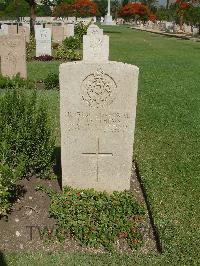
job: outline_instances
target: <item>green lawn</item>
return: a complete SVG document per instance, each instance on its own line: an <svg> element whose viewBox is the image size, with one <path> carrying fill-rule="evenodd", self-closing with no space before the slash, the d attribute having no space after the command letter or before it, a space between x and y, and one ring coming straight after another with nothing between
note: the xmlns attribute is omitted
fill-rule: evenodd
<svg viewBox="0 0 200 266"><path fill-rule="evenodd" d="M5 259L9 265L135 265L200 265L200 257L199 253L200 241L200 154L200 78L200 44L195 42L176 39L116 26L116 27L105 27L105 34L110 35L110 59L137 65L140 69L140 74L136 126L134 152L134 156L138 164L142 180L146 189L153 216L159 235L163 250L163 254L136 254L132 256L109 255L69 254L22 254L6 255ZM50 71L57 71L58 62L38 63L28 63L29 78L41 79ZM40 95L48 99L51 112L54 116L58 127L58 118L59 98L57 92L44 92Z"/></svg>

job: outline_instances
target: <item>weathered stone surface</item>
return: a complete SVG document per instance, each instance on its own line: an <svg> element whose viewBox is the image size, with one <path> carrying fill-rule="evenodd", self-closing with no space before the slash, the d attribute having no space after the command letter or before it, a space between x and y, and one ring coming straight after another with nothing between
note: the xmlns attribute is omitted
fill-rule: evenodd
<svg viewBox="0 0 200 266"><path fill-rule="evenodd" d="M38 28L40 29L36 29L35 33L36 43L36 57L43 55L51 55L51 29L49 28Z"/></svg>
<svg viewBox="0 0 200 266"><path fill-rule="evenodd" d="M9 35L13 35L17 34L17 25L8 25L8 33Z"/></svg>
<svg viewBox="0 0 200 266"><path fill-rule="evenodd" d="M52 29L52 38L54 42L61 43L63 41L64 37L64 28L61 26L53 26Z"/></svg>
<svg viewBox="0 0 200 266"><path fill-rule="evenodd" d="M26 48L25 37L21 35L8 35L4 36L0 36L0 49L1 65L0 70L1 68L1 73L2 75L11 77L19 73L21 77L22 77L26 78L27 74L26 65Z"/></svg>
<svg viewBox="0 0 200 266"><path fill-rule="evenodd" d="M74 36L74 24L73 23L69 23L65 25L64 26L64 37L67 37Z"/></svg>
<svg viewBox="0 0 200 266"><path fill-rule="evenodd" d="M103 35L103 30L98 28L99 27L95 25L91 25L88 29L87 31L87 35L84 35L83 38L83 60L89 62L103 62L108 61L109 51L109 37L105 35Z"/></svg>
<svg viewBox="0 0 200 266"><path fill-rule="evenodd" d="M30 42L30 29L29 31L28 27L23 26L19 26L18 29L18 34L23 34L21 35L25 36L26 42Z"/></svg>
<svg viewBox="0 0 200 266"><path fill-rule="evenodd" d="M139 69L135 66L122 63L108 61L106 57L98 63L95 59L94 62L85 61L65 63L60 66L60 97L61 119L61 137L62 171L62 186L67 185L80 188L94 188L101 191L105 190L109 192L116 190L130 189L130 181L132 162L136 109L138 81L138 75ZM90 32L91 28L87 34L97 34ZM97 54L98 59L101 56Z"/></svg>
<svg viewBox="0 0 200 266"><path fill-rule="evenodd" d="M2 24L1 27L0 31L0 35L7 35L8 33L8 25L6 24Z"/></svg>

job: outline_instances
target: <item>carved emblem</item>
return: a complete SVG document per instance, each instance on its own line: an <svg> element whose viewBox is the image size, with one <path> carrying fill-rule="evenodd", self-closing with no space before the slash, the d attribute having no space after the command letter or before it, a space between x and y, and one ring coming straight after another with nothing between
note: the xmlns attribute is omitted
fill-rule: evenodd
<svg viewBox="0 0 200 266"><path fill-rule="evenodd" d="M91 74L84 79L81 86L82 90L82 98L88 105L88 106L97 108L102 107L103 107L110 104L114 101L115 97L116 88L117 88L115 81L101 69L97 69L96 73Z"/></svg>

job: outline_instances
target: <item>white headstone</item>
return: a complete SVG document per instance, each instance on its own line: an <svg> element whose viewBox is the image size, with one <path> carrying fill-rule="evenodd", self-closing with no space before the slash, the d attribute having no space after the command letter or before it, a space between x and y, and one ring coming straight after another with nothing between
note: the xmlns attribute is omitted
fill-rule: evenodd
<svg viewBox="0 0 200 266"><path fill-rule="evenodd" d="M8 33L8 25L6 24L2 24L1 27L0 31L0 35L7 35Z"/></svg>
<svg viewBox="0 0 200 266"><path fill-rule="evenodd" d="M73 23L69 23L65 25L64 26L64 37L67 37L74 36L74 24Z"/></svg>
<svg viewBox="0 0 200 266"><path fill-rule="evenodd" d="M50 55L51 57L51 29L49 28L39 28L35 30L36 46L36 57L43 55Z"/></svg>
<svg viewBox="0 0 200 266"><path fill-rule="evenodd" d="M83 38L83 59L84 61L97 62L102 62L108 61L109 51L109 37L105 35L103 35L103 30L101 29L97 26L93 24L93 25L90 26L87 31L87 35L84 35Z"/></svg>
<svg viewBox="0 0 200 266"><path fill-rule="evenodd" d="M133 148L137 98L138 78L139 69L135 66L118 62L108 61L107 55L102 60L102 49L96 48L96 58L83 54L84 60L82 61L65 63L60 66L60 89L61 135L62 178L62 186L68 185L79 188L93 188L101 191L105 190L109 192L116 190L120 191L130 188L130 182L132 163ZM88 29L88 38L101 36L101 41L107 36L102 36L102 31L93 26ZM95 47L84 47L83 52L85 53L89 49L92 54ZM102 47L107 50L109 42L107 40ZM96 42L97 47L100 42ZM88 44L84 42L84 46Z"/></svg>

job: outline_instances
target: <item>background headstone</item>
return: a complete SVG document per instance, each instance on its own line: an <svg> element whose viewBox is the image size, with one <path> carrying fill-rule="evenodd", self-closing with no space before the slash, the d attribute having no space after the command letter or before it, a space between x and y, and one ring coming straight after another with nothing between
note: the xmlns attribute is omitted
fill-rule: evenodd
<svg viewBox="0 0 200 266"><path fill-rule="evenodd" d="M84 61L65 63L60 66L60 97L61 119L61 140L62 174L62 186L68 185L79 188L93 188L101 191L105 190L111 192L115 190L119 191L130 188L130 182L132 163L133 148L137 98L138 78L139 69L135 66L118 62L112 62L103 54L104 60L96 60L101 57L102 50L96 49L101 54L96 54L96 58L89 55L94 53L94 47L89 46L82 51L87 51L87 55L83 54ZM88 30L87 37L93 40L95 38L103 40L109 38L102 35L102 31L92 25ZM101 48L108 50L108 39ZM84 42L84 47L89 42Z"/></svg>
<svg viewBox="0 0 200 266"><path fill-rule="evenodd" d="M103 30L99 28L99 27L95 25L91 25L88 29L87 31L87 35L84 35L83 38L83 60L93 62L104 62L108 60L109 52L109 37L105 35L103 35Z"/></svg>
<svg viewBox="0 0 200 266"><path fill-rule="evenodd" d="M51 57L51 29L49 28L38 28L40 29L36 29L35 33L36 43L36 57L43 55L50 55Z"/></svg>
<svg viewBox="0 0 200 266"><path fill-rule="evenodd" d="M17 34L17 25L8 25L8 33L9 35L13 35Z"/></svg>
<svg viewBox="0 0 200 266"><path fill-rule="evenodd" d="M26 65L26 48L25 37L21 35L7 35L5 36L0 36L0 53L1 61L0 59L1 65L0 69L2 75L11 77L19 73L21 77L26 78L27 74Z"/></svg>
<svg viewBox="0 0 200 266"><path fill-rule="evenodd" d="M69 23L65 25L64 26L64 37L67 37L74 36L74 24L70 23Z"/></svg>
<svg viewBox="0 0 200 266"><path fill-rule="evenodd" d="M8 25L6 24L2 24L1 27L0 31L0 35L7 35L8 33Z"/></svg>
<svg viewBox="0 0 200 266"><path fill-rule="evenodd" d="M61 43L63 41L64 37L64 28L61 26L53 26L52 29L52 38L54 42Z"/></svg>
<svg viewBox="0 0 200 266"><path fill-rule="evenodd" d="M18 29L18 34L23 34L21 35L25 36L26 42L30 42L30 31L28 27L23 26L19 26Z"/></svg>

